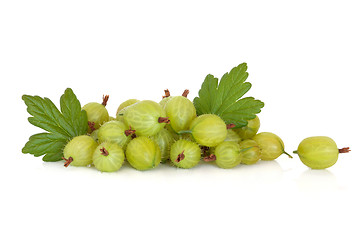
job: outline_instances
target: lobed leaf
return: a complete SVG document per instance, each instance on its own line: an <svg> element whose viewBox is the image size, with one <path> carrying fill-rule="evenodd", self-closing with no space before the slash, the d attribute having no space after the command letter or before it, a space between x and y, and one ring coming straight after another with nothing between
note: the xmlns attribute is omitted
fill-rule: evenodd
<svg viewBox="0 0 360 240"><path fill-rule="evenodd" d="M60 101L60 105L61 111L65 118L70 124L75 132L72 133L73 137L74 135L76 136L81 135L86 133L88 127L87 124L87 116L85 110L81 110L81 105L79 101L76 97L72 90L73 89L68 88L64 91L66 92L61 96Z"/></svg>
<svg viewBox="0 0 360 240"><path fill-rule="evenodd" d="M71 137L71 133L66 130L72 129L65 120L61 113L51 101L51 100L46 98L42 98L38 96L23 95L22 99L23 99L25 103L28 107L27 109L28 113L34 117L29 117L28 119L30 123L49 132L52 132L60 134L64 137Z"/></svg>
<svg viewBox="0 0 360 240"><path fill-rule="evenodd" d="M208 74L210 75L207 75L199 91L199 97L195 97L193 101L194 104L197 111L197 115L200 115L211 112L212 107L215 103L214 100L216 99L212 99L211 96L214 96L216 93L216 89L218 85L218 79L213 76L214 75Z"/></svg>
<svg viewBox="0 0 360 240"><path fill-rule="evenodd" d="M238 129L238 127L246 126L248 120L254 118L255 114L259 113L264 105L264 103L251 97L240 99L251 89L251 83L245 82L248 76L246 63L243 63L233 68L229 73L225 73L219 83L217 78L209 74L205 79L198 93L199 97L195 97L193 101L195 107L198 115L210 113L219 115L226 123L234 123Z"/></svg>
<svg viewBox="0 0 360 240"><path fill-rule="evenodd" d="M33 135L29 138L29 140L25 145L22 150L23 153L29 153L35 156L36 157L41 156L45 154L44 158L42 159L45 161L57 161L61 160L62 155L62 151L59 151L59 149L63 150L62 149L65 145L67 143L68 139L64 138L60 135L58 135L51 133L41 133Z"/></svg>
<svg viewBox="0 0 360 240"><path fill-rule="evenodd" d="M238 127L245 126L247 125L247 121L256 117L255 113L256 114L260 113L261 109L264 105L264 103L259 100L256 100L252 97L246 97L248 98L243 98L239 100L235 103L238 103L233 105L227 109L229 110L225 112L221 115L226 123L226 124L233 123Z"/></svg>
<svg viewBox="0 0 360 240"><path fill-rule="evenodd" d="M22 150L23 153L29 153L35 156L40 156L44 155L43 160L46 161L57 161L61 160L63 148L69 140L76 136L86 134L88 126L87 123L87 116L85 111L81 110L81 105L72 90L69 87L60 98L60 104L61 112L50 99L37 96L22 95L24 96L22 98L27 106L27 111L33 116L28 118L28 121L35 126L43 129L48 132L32 135L29 140L25 145Z"/></svg>

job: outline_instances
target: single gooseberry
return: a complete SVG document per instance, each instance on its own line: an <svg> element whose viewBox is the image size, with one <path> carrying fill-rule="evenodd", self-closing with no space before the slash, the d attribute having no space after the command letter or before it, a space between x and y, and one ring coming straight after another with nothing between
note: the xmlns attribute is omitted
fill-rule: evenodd
<svg viewBox="0 0 360 240"><path fill-rule="evenodd" d="M195 118L191 123L189 127L190 130L180 131L180 133L191 133L196 142L204 146L211 147L215 147L226 139L227 135L227 126L223 120L218 116L214 114L204 114Z"/></svg>
<svg viewBox="0 0 360 240"><path fill-rule="evenodd" d="M253 137L254 142L255 141L256 141L260 148L261 154L261 160L273 160L277 158L282 154L285 154L292 158L292 156L286 152L285 152L284 148L284 144L281 138L275 134L270 132L262 132L257 134Z"/></svg>
<svg viewBox="0 0 360 240"><path fill-rule="evenodd" d="M125 156L124 153L123 149L118 144L110 142L104 142L99 145L95 150L92 157L95 168L103 172L114 172L119 170L123 164Z"/></svg>
<svg viewBox="0 0 360 240"><path fill-rule="evenodd" d="M339 153L347 153L351 149L347 148L338 149L338 148L334 140L328 137L324 136L316 136L314 137L308 137L301 141L296 152L295 150L294 153L297 153L300 159L304 164L310 168L315 169L324 169L333 166L337 161Z"/></svg>
<svg viewBox="0 0 360 240"><path fill-rule="evenodd" d="M133 104L127 107L124 113L124 119L126 124L136 131L136 136L152 136L158 133L169 121L163 108L157 103L153 101L149 100L144 100Z"/></svg>
<svg viewBox="0 0 360 240"><path fill-rule="evenodd" d="M63 155L64 155L63 159L66 161L64 165L66 168L70 165L75 166L86 166L92 163L92 156L94 151L98 145L95 140L91 137L87 135L82 135L72 138L66 145L63 151Z"/></svg>
<svg viewBox="0 0 360 240"><path fill-rule="evenodd" d="M247 125L243 127L235 129L233 130L237 132L241 139L245 140L246 139L250 139L254 137L257 133L260 127L260 121L258 116L256 114L256 117L247 121Z"/></svg>
<svg viewBox="0 0 360 240"><path fill-rule="evenodd" d="M159 147L157 143L153 140L148 137L143 136L139 136L130 141L125 152L126 158L130 165L134 168L138 170L146 170L154 168L160 164L161 160L161 152Z"/></svg>
<svg viewBox="0 0 360 240"><path fill-rule="evenodd" d="M240 148L238 143L237 142L229 141L225 141L227 142L223 142L216 146L213 153L206 157L204 157L204 161L208 162L211 161L215 161L216 165L220 167L220 168L224 168L227 169L232 168L240 164L241 160L240 155Z"/></svg>
<svg viewBox="0 0 360 240"><path fill-rule="evenodd" d="M103 95L103 100L102 104L95 102L88 103L81 108L86 111L89 125L88 132L90 133L95 130L99 128L101 124L105 123L105 122L109 121L109 116L108 112L106 108L107 102L109 98L109 95L105 95L104 97Z"/></svg>
<svg viewBox="0 0 360 240"><path fill-rule="evenodd" d="M254 164L260 160L261 154L260 148L256 141L250 139L246 139L242 141L239 144L241 151L240 153L241 163L247 165Z"/></svg>
<svg viewBox="0 0 360 240"><path fill-rule="evenodd" d="M197 143L183 139L180 139L175 142L171 147L170 152L170 158L173 164L178 167L181 168L191 168L195 166L200 162L201 154L201 150Z"/></svg>

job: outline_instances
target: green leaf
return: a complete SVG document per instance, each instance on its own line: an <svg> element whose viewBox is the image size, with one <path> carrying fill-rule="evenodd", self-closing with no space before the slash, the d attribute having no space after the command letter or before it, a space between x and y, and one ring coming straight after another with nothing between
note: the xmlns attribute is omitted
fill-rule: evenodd
<svg viewBox="0 0 360 240"><path fill-rule="evenodd" d="M27 142L22 150L23 153L28 153L32 154L37 157L40 156L45 155L43 159L45 161L56 161L61 160L62 154L62 148L64 147L68 140L62 136L51 133L41 133L33 135L29 138L29 141ZM58 150L60 149L61 151Z"/></svg>
<svg viewBox="0 0 360 240"><path fill-rule="evenodd" d="M64 124L69 130L71 126L68 126L63 116L53 103L52 103L50 99L46 98L42 98L38 96L23 95L22 99L23 99L25 103L28 107L27 109L28 113L32 115L33 117L28 118L30 123L49 132L55 132L65 137L70 137L71 133L67 132L64 128Z"/></svg>
<svg viewBox="0 0 360 240"><path fill-rule="evenodd" d="M69 123L70 121L70 125L74 127L75 132L71 134L75 136L85 134L88 128L86 111L81 109L81 105L80 103L73 92L72 89L68 88L64 91L66 92L61 96L60 101L61 111Z"/></svg>
<svg viewBox="0 0 360 240"><path fill-rule="evenodd" d="M211 97L216 95L216 91L218 84L218 79L213 76L214 75L208 74L210 75L207 75L198 94L199 94L199 97L196 97L193 102L194 102L197 112L198 116L199 115L212 112L212 106L215 105L215 101L216 100Z"/></svg>
<svg viewBox="0 0 360 240"><path fill-rule="evenodd" d="M264 105L260 100L256 100L252 97L242 98L251 88L251 83L245 82L248 76L246 63L243 63L233 68L229 73L225 73L219 82L217 78L209 74L205 79L198 94L199 96L194 98L193 102L197 112L197 115L208 114L206 113L216 114L222 118L227 124L232 123L238 128L247 125L247 120L255 118L255 114L259 113Z"/></svg>
<svg viewBox="0 0 360 240"><path fill-rule="evenodd" d="M86 134L88 125L87 124L87 116L85 111L81 109L80 103L71 89L69 87L60 98L60 104L61 112L50 99L37 96L23 95L22 98L27 106L27 111L33 116L28 118L29 122L34 125L45 130L46 132L33 135L25 145L22 150L23 153L30 153L37 157L44 155L43 160L46 161L59 161L63 155L62 151L67 142L76 136Z"/></svg>

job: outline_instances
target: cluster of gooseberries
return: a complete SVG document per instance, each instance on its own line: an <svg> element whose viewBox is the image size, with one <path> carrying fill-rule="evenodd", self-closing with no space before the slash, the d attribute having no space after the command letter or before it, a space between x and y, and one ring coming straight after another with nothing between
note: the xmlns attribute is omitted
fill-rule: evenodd
<svg viewBox="0 0 360 240"><path fill-rule="evenodd" d="M110 117L106 107L109 96L104 96L102 103L91 102L83 106L88 118L88 134L76 137L67 143L63 153L65 162L64 166L87 166L93 164L95 168L103 172L111 172L118 171L122 166L125 160L134 168L138 170L148 170L156 167L161 163L168 162L174 166L181 168L193 168L201 161L214 163L221 168L232 168L240 164L254 164L261 160L274 160L282 154L291 155L285 152L284 143L280 137L270 132L258 132L260 125L259 116L249 120L247 126L235 129L233 124L226 124L218 115L210 114L196 115L196 110L192 102L187 97L189 91L185 90L181 96L170 96L169 90L165 90L165 95L160 102L145 100L130 99L120 104L116 113L116 117ZM335 164L339 152L349 152L348 148L338 150L334 141L326 137L313 137L302 140L296 152L303 163L311 168L318 169L326 168Z"/></svg>

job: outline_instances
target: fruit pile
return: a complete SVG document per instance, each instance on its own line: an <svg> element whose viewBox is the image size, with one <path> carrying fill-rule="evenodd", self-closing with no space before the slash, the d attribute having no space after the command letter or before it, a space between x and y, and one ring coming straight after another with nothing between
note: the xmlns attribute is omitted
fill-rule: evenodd
<svg viewBox="0 0 360 240"><path fill-rule="evenodd" d="M232 168L241 163L246 164L253 164L260 160L273 160L285 153L283 141L276 134L265 132L257 134L260 124L258 116L248 121L247 127L232 129L233 125L227 125L218 115L210 114L196 115L196 110L193 103L186 96L187 91L181 96L169 96L169 90L166 95L159 103L151 100L143 100L131 99L121 103L117 111L116 118L111 118L105 108L108 96L105 96L102 104L94 102L87 104L82 108L86 111L89 123L88 134L73 138L64 148L64 155L65 165L86 166L92 163L98 170L109 172L119 170L126 159L131 166L138 170L146 170L154 168L162 162L170 161L174 166L182 168L191 168L197 165L201 160L208 162L213 161L221 168Z"/></svg>
<svg viewBox="0 0 360 240"><path fill-rule="evenodd" d="M165 96L159 101L130 99L120 104L116 113L116 117L110 117L106 107L109 97L104 95L102 103L91 102L82 107L71 89L66 89L60 100L60 110L47 98L26 95L22 96L28 111L33 117L28 118L30 123L47 131L31 136L22 151L37 156L43 156L43 161L65 161L64 166L88 166L93 164L97 169L103 172L111 172L118 171L122 166L125 160L134 168L138 170L148 170L156 167L161 163L169 162L174 166L181 168L193 168L201 161L214 163L221 168L232 168L240 164L254 164L261 160L274 160L282 154L291 155L285 152L284 143L280 137L273 133L267 132L258 132L260 125L258 114L264 105L261 101L251 97L241 98L250 88L251 84L245 81L248 75L246 64L240 64L222 77L219 84L218 79L209 74L203 83L198 96L192 101L187 98L189 91L185 90L181 96L171 96L169 91L165 89ZM334 141L326 137L313 137L302 140L296 152L303 163L311 168L320 169L332 166L337 160L339 153L351 151L347 148L338 149Z"/></svg>

